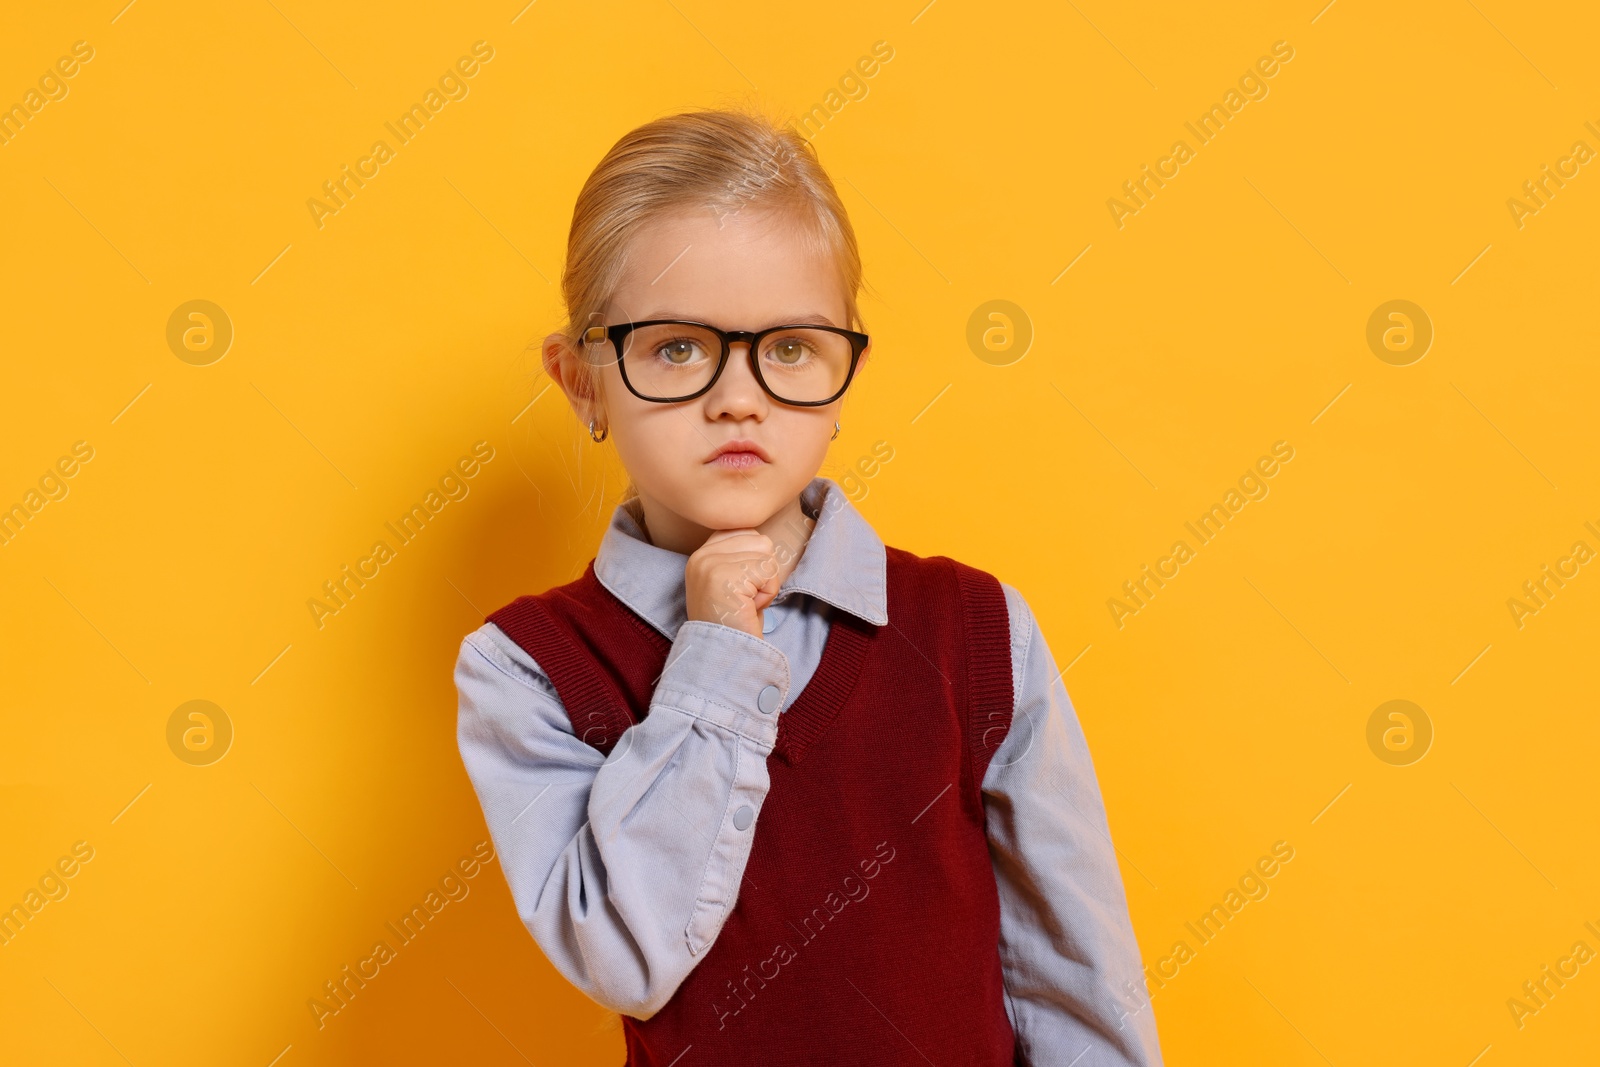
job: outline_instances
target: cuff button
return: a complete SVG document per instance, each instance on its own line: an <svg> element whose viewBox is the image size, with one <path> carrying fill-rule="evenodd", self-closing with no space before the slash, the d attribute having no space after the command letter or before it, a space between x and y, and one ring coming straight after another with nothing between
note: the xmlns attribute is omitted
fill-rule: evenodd
<svg viewBox="0 0 1600 1067"><path fill-rule="evenodd" d="M770 715L778 708L781 698L780 690L774 685L769 684L760 691L757 701L757 706L762 713Z"/></svg>

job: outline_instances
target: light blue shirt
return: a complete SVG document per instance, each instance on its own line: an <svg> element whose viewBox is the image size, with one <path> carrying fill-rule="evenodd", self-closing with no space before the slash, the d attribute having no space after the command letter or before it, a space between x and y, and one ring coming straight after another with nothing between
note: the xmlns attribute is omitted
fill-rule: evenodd
<svg viewBox="0 0 1600 1067"><path fill-rule="evenodd" d="M811 530L772 538L802 555L763 615L763 638L719 623L686 619L684 573L687 556L649 543L637 497L618 505L593 562L599 583L672 642L645 719L627 729L608 756L577 737L555 688L533 658L490 622L464 638L454 672L459 695L458 742L522 921L557 971L603 1007L643 1020L660 1011L713 942L734 905L769 780L766 765L782 712L796 700L817 667L834 612L845 611L875 625L888 625L884 544L837 483L819 475L800 496ZM1015 706L1010 732L991 760L983 781L987 833L1000 904L1000 952L1009 1018L1027 1064L1038 1066L1161 1065L1156 1028L1096 777L1082 731L1046 642L1020 592L1002 582L1009 613Z"/></svg>

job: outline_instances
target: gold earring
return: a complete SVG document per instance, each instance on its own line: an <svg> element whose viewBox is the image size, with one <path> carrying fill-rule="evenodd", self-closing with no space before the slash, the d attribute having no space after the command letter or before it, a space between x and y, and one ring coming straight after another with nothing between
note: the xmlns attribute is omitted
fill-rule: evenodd
<svg viewBox="0 0 1600 1067"><path fill-rule="evenodd" d="M840 424L836 420L835 426L835 430L830 440L835 439L838 437L840 430Z"/></svg>
<svg viewBox="0 0 1600 1067"><path fill-rule="evenodd" d="M603 428L597 437L595 433L595 424L594 419L590 419L588 428L591 440L598 443L604 441L607 437L609 433L609 427Z"/></svg>

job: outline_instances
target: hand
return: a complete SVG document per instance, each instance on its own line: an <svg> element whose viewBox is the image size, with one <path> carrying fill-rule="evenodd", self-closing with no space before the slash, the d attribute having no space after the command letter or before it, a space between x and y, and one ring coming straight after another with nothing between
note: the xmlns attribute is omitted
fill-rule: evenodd
<svg viewBox="0 0 1600 1067"><path fill-rule="evenodd" d="M687 619L720 623L743 631L762 638L762 611L776 597L780 584L778 576L779 568L771 539L752 527L714 532L687 560L685 571Z"/></svg>

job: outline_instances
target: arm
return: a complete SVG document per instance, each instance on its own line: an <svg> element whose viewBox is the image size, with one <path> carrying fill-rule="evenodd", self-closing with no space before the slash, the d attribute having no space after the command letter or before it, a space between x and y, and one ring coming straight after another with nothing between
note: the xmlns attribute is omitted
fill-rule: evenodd
<svg viewBox="0 0 1600 1067"><path fill-rule="evenodd" d="M1085 739L1049 649L1021 593L1003 583L1011 619L1013 674L1016 706L1009 734L992 758L983 782L988 834L1001 905L1001 959L1013 1027L1027 1065L1077 1064L1081 1067L1158 1067L1162 1063L1154 1020L1101 797Z"/></svg>
<svg viewBox="0 0 1600 1067"><path fill-rule="evenodd" d="M644 720L627 729L608 757L577 737L552 684L529 655L491 623L464 639L454 671L459 695L458 742L522 920L550 961L572 983L607 1009L646 1020L665 1004L714 940L736 900L755 825L737 829L732 814L746 804L758 812L769 787L766 758L775 740L778 717L757 710L756 695L769 683L787 700L790 679L787 658L772 644L722 624L689 620L680 627Z"/></svg>

